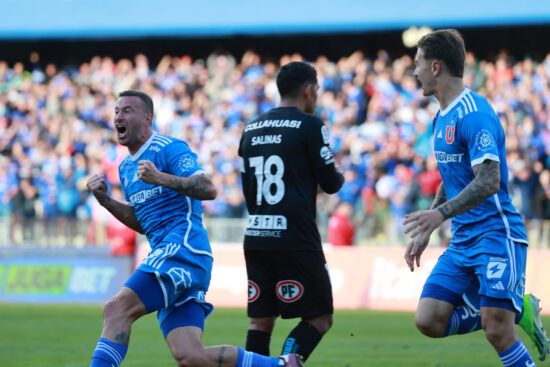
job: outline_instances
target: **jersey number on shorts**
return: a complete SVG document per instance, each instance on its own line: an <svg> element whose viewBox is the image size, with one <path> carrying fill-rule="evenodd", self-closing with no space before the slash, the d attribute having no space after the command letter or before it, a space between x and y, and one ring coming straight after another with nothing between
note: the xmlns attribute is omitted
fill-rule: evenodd
<svg viewBox="0 0 550 367"><path fill-rule="evenodd" d="M250 167L255 167L255 174L257 182L257 190L256 201L257 205L262 205L262 195L268 204L274 205L281 201L285 192L285 186L282 180L284 169L284 164L281 158L277 155L272 155L266 159L262 156L253 157L249 158L250 162ZM275 191L273 194L271 189L274 184L275 186Z"/></svg>

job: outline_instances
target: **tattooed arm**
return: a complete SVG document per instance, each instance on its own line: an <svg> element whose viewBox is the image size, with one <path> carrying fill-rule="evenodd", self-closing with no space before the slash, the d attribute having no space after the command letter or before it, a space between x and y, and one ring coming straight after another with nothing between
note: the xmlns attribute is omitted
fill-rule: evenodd
<svg viewBox="0 0 550 367"><path fill-rule="evenodd" d="M446 199L446 194L443 182L440 185L433 202L431 208L431 209L435 209L436 208L442 204L446 202L447 198Z"/></svg>
<svg viewBox="0 0 550 367"><path fill-rule="evenodd" d="M216 198L217 192L209 177L205 174L198 174L188 177L182 177L173 175L159 171L153 163L147 160L143 160L139 162L138 172L137 170L138 176L143 182L163 186L177 192L189 197L200 200L212 200Z"/></svg>
<svg viewBox="0 0 550 367"><path fill-rule="evenodd" d="M498 162L487 160L473 168L475 178L457 196L446 202L446 196L443 184L440 186L431 210L420 210L407 215L402 223L406 226L405 233L410 235L411 241L408 245L404 257L411 271L414 271L414 265L420 266L420 258L429 241L431 233L447 219L467 211L479 205L497 192L500 187L500 167Z"/></svg>
<svg viewBox="0 0 550 367"><path fill-rule="evenodd" d="M162 185L172 190L193 198L200 200L212 200L216 198L217 192L209 177L205 174L199 174L188 177L180 177L164 173L165 178L162 182Z"/></svg>
<svg viewBox="0 0 550 367"><path fill-rule="evenodd" d="M500 166L498 161L486 160L484 162L473 167L475 177L456 197L437 206L437 210L442 214L445 219L450 218L465 212L479 205L486 200L499 191L500 187Z"/></svg>

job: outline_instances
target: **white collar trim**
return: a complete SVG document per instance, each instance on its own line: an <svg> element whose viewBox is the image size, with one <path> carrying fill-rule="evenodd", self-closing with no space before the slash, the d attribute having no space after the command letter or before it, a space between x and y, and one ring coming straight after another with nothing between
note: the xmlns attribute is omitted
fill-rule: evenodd
<svg viewBox="0 0 550 367"><path fill-rule="evenodd" d="M441 116L445 116L452 108L454 108L457 103L468 93L469 93L469 89L467 88L465 88L462 93L451 102L444 110L440 110L440 114Z"/></svg>
<svg viewBox="0 0 550 367"><path fill-rule="evenodd" d="M157 135L156 134L154 131L153 133L149 139L145 142L137 152L133 155L130 154L130 158L132 161L136 161L142 155L152 142L153 138Z"/></svg>

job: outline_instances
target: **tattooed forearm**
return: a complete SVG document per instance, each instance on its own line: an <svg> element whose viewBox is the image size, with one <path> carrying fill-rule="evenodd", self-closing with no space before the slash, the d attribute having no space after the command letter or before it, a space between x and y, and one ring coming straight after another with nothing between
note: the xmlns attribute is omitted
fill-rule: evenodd
<svg viewBox="0 0 550 367"><path fill-rule="evenodd" d="M446 219L450 218L465 212L477 206L499 191L500 187L500 167L499 162L488 160L474 167L475 179L469 184L454 198L436 207Z"/></svg>
<svg viewBox="0 0 550 367"><path fill-rule="evenodd" d="M436 208L442 204L446 202L447 198L446 199L446 194L445 190L444 185L445 184L441 183L435 197L431 207L431 209L435 209Z"/></svg>
<svg viewBox="0 0 550 367"><path fill-rule="evenodd" d="M128 346L129 342L129 334L125 332L121 332L115 336L115 342Z"/></svg>
<svg viewBox="0 0 550 367"><path fill-rule="evenodd" d="M220 349L218 357L218 367L222 367L223 363L223 359L226 347L224 346L223 345Z"/></svg>
<svg viewBox="0 0 550 367"><path fill-rule="evenodd" d="M170 189L190 197L201 200L212 200L216 198L217 194L216 190L209 177L204 174L200 174L189 177L181 177L172 175L168 175L168 179L166 185L162 185Z"/></svg>

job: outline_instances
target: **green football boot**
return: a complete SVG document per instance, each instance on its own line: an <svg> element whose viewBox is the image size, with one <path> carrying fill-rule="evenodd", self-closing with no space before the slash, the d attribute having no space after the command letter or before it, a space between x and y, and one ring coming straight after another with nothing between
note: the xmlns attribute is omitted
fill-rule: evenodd
<svg viewBox="0 0 550 367"><path fill-rule="evenodd" d="M528 294L524 296L523 305L523 314L518 324L529 337L530 338L539 354L538 359L543 362L549 352L549 345L548 347L549 340L546 335L546 332L543 327L540 314L540 308L539 306L540 300L532 294Z"/></svg>

